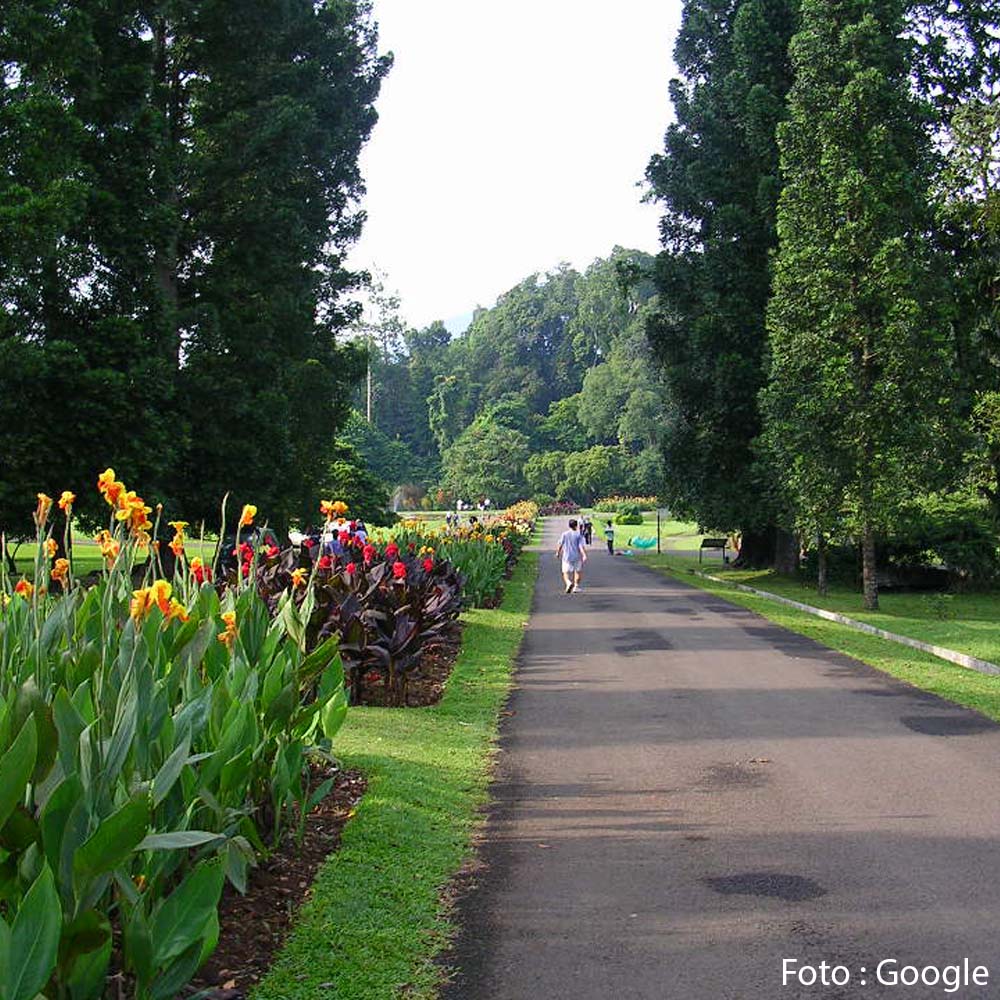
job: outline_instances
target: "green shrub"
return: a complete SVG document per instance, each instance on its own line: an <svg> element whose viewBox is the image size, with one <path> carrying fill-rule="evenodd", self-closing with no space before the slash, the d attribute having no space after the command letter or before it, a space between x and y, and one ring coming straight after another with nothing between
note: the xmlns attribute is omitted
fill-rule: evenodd
<svg viewBox="0 0 1000 1000"><path fill-rule="evenodd" d="M642 525L644 522L643 516L638 505L625 503L621 505L618 512L614 518L615 524L622 525Z"/></svg>

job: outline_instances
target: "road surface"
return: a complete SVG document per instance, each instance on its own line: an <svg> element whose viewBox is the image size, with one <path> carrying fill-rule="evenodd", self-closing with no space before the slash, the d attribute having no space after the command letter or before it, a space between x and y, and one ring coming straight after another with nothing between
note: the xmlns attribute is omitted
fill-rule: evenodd
<svg viewBox="0 0 1000 1000"><path fill-rule="evenodd" d="M553 556L545 554L503 738L494 798L481 852L486 869L459 906L461 933L448 962L457 969L444 1000L695 1000L1000 997L1000 727L979 715L910 688L697 589L670 580L594 545L582 594L565 595ZM543 546L551 552L563 523L549 519Z"/></svg>

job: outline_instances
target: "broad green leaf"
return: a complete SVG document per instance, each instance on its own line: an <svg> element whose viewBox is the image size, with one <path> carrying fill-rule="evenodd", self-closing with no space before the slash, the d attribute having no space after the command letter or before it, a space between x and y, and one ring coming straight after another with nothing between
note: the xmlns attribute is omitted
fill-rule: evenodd
<svg viewBox="0 0 1000 1000"><path fill-rule="evenodd" d="M11 935L10 928L4 919L0 915L0 998L6 1000L7 992L7 984L10 978L10 961Z"/></svg>
<svg viewBox="0 0 1000 1000"><path fill-rule="evenodd" d="M22 805L18 804L0 831L0 844L5 850L17 853L23 852L33 843L37 842L40 838L39 827L31 813Z"/></svg>
<svg viewBox="0 0 1000 1000"><path fill-rule="evenodd" d="M195 943L200 942L211 918L215 915L224 882L224 870L221 863L214 861L200 863L164 901L153 919L151 933L155 966L162 967L172 959L181 955Z"/></svg>
<svg viewBox="0 0 1000 1000"><path fill-rule="evenodd" d="M60 759L62 763L64 772L68 775L76 772L78 765L76 754L81 733L86 729L87 722L73 703L64 687L57 690L53 703L53 716L58 735Z"/></svg>
<svg viewBox="0 0 1000 1000"><path fill-rule="evenodd" d="M342 687L329 699L323 707L321 714L321 723L324 735L329 739L333 738L342 726L347 714L348 706L347 695Z"/></svg>
<svg viewBox="0 0 1000 1000"><path fill-rule="evenodd" d="M135 851L146 835L150 822L150 799L148 793L139 793L123 806L104 820L78 851L74 863L74 881L80 886L97 875L111 871Z"/></svg>
<svg viewBox="0 0 1000 1000"><path fill-rule="evenodd" d="M150 834L139 844L137 850L171 850L197 847L223 838L222 834L205 831L186 830L159 834Z"/></svg>
<svg viewBox="0 0 1000 1000"><path fill-rule="evenodd" d="M37 745L37 729L30 717L26 719L13 743L0 760L0 826L4 825L16 806L23 801L27 785L35 765Z"/></svg>
<svg viewBox="0 0 1000 1000"><path fill-rule="evenodd" d="M149 924L145 917L141 903L133 907L124 929L124 949L127 965L135 972L140 984L147 985L152 978L155 970L154 966L152 936Z"/></svg>
<svg viewBox="0 0 1000 1000"><path fill-rule="evenodd" d="M180 990L192 977L202 963L202 956L206 948L205 936L209 928L203 927L199 933L198 938L191 943L187 949L167 964L163 972L153 981L150 991L151 1000L174 1000Z"/></svg>
<svg viewBox="0 0 1000 1000"><path fill-rule="evenodd" d="M70 993L70 1000L98 1000L103 994L112 951L112 941L109 937L104 945L93 951L79 956L72 965L67 978L67 983Z"/></svg>
<svg viewBox="0 0 1000 1000"><path fill-rule="evenodd" d="M161 767L153 780L153 807L159 806L169 793L188 760L190 752L190 736L186 733Z"/></svg>
<svg viewBox="0 0 1000 1000"><path fill-rule="evenodd" d="M58 951L60 968L67 971L79 956L85 955L101 948L111 939L111 926L107 916L93 909L84 912L63 927Z"/></svg>
<svg viewBox="0 0 1000 1000"><path fill-rule="evenodd" d="M62 923L62 912L51 869L46 864L18 908L10 933L10 968L7 980L7 1000L33 1000L46 985L55 967Z"/></svg>

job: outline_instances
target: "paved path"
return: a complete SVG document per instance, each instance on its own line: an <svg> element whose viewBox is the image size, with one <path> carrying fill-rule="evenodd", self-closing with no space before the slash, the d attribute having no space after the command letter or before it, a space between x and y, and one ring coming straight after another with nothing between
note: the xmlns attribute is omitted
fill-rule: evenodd
<svg viewBox="0 0 1000 1000"><path fill-rule="evenodd" d="M916 691L711 596L600 550L591 554L585 593L564 595L555 558L545 555L524 645L483 852L487 870L461 905L462 933L452 958L459 972L444 994L446 1000L574 1000L840 998L1000 997L1000 728L977 715ZM919 966L960 964L965 957L989 969L989 986L945 993L943 987L878 985L873 968L884 958ZM852 979L847 986L782 985L782 959L846 965ZM546 525L548 549L563 525Z"/></svg>

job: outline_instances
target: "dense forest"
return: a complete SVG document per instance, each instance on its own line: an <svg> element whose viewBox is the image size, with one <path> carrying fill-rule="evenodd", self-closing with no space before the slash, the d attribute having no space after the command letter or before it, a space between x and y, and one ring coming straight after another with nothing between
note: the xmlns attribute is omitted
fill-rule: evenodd
<svg viewBox="0 0 1000 1000"><path fill-rule="evenodd" d="M420 331L406 329L392 294L375 295L376 313L368 328L372 346L372 422L356 411L342 437L389 481L400 487L403 504L441 507L462 498L468 503L486 498L503 505L524 495L539 499L570 498L583 503L605 494L626 491L655 494L663 485L659 435L666 417L666 396L649 351L645 328L656 302L649 255L617 248L606 259L597 260L581 274L566 265L547 275L532 275L501 296L492 308L477 310L468 331L453 339L440 321Z"/></svg>

